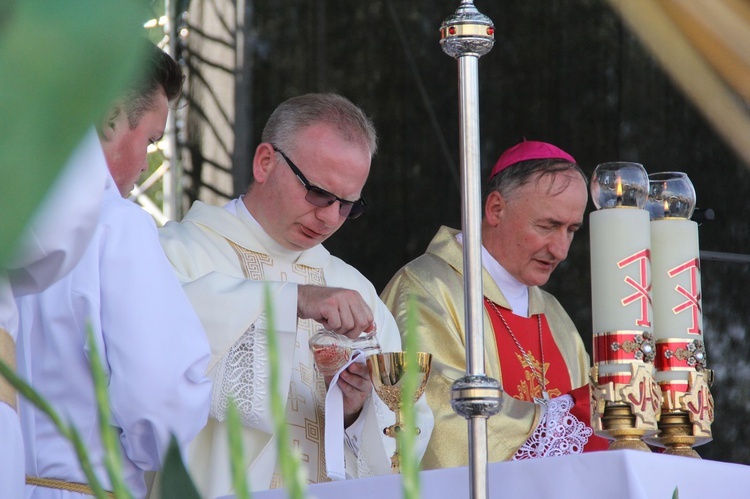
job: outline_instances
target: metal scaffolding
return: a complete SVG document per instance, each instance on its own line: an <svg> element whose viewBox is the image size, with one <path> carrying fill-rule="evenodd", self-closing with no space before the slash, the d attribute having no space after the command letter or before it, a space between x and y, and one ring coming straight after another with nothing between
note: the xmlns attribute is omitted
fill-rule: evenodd
<svg viewBox="0 0 750 499"><path fill-rule="evenodd" d="M170 108L164 135L158 143L149 146L149 172L145 179L134 187L130 194L129 198L137 203L153 216L158 225L162 225L171 220L179 220L183 217L182 200L182 169L180 164L177 144L178 124L184 107L181 103L182 96L178 102ZM165 15L150 19L143 26L152 33L158 30L160 37L157 45L171 56L177 59L177 39L179 35L174 10L175 3L171 0L165 0Z"/></svg>

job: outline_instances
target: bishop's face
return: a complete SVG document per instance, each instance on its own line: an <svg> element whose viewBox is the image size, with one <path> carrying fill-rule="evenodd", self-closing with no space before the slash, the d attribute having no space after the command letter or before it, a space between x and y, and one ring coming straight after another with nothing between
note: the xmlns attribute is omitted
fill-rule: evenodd
<svg viewBox="0 0 750 499"><path fill-rule="evenodd" d="M513 276L520 282L529 286L540 286L545 284L558 264L566 258L575 233L581 227L588 196L586 185L582 177L575 171L533 177L530 182L518 188L505 198L496 191L488 196L483 224L483 244L494 258Z"/></svg>

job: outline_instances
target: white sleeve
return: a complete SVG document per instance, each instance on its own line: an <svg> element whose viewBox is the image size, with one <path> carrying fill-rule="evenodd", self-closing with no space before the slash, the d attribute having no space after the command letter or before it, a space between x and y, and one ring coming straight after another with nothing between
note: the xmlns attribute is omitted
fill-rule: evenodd
<svg viewBox="0 0 750 499"><path fill-rule="evenodd" d="M160 246L153 220L138 207L128 205L129 212L117 214L103 224L100 250L101 300L101 324L106 357L111 373L109 389L111 400L113 424L122 429L120 439L125 452L131 460L143 469L158 469L163 461L171 435L175 436L183 450L207 422L211 384L204 375L209 357L208 342L200 323L175 276Z"/></svg>
<svg viewBox="0 0 750 499"><path fill-rule="evenodd" d="M97 133L92 129L83 139L67 162L48 195L44 199L21 238L14 257L8 267L15 296L41 291L55 282L72 269L86 249L96 227L105 185L110 178Z"/></svg>
<svg viewBox="0 0 750 499"><path fill-rule="evenodd" d="M256 281L228 275L214 271L194 280L183 283L183 288L205 329L211 347L211 359L208 366L208 375L213 383L210 417L224 422L230 396L234 399L244 425L271 434L273 430L273 420L270 410L270 397L267 390L269 380L267 342L267 318L265 310L265 289L269 291L280 354L280 389L288 388L291 372L291 357L283 354L294 351L294 343L297 332L297 284L289 282L276 282ZM282 392L282 398L286 401L287 394Z"/></svg>
<svg viewBox="0 0 750 499"><path fill-rule="evenodd" d="M287 329L291 328L289 321L293 319L293 327L296 332L297 286L293 283L265 282L230 276L219 272L212 272L183 284L183 288L194 309L202 323L209 339L211 350L211 358L208 369L213 369L219 361L240 338L263 314L265 306L265 288L269 290L271 302L275 306L277 302L285 305L275 315L276 325L284 324Z"/></svg>
<svg viewBox="0 0 750 499"><path fill-rule="evenodd" d="M355 456L359 455L360 449L360 445L359 443L362 437L362 433L364 429L364 419L361 414L349 427L344 429L344 443L351 451Z"/></svg>

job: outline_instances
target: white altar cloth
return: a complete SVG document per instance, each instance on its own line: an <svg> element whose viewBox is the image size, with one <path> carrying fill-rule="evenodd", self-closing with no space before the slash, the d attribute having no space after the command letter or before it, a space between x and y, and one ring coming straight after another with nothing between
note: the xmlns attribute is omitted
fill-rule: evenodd
<svg viewBox="0 0 750 499"><path fill-rule="evenodd" d="M522 498L581 499L591 497L604 497L614 499L672 499L673 492L678 489L680 499L745 499L750 497L750 466L635 451L608 451L524 461L493 463L488 466L489 486L489 499ZM385 476L309 485L305 496L309 499L355 498L360 499L397 499L402 497L400 475ZM446 469L426 471L420 474L421 497L432 499L469 499L469 475L467 467ZM255 492L252 499L283 499L287 497L285 489Z"/></svg>

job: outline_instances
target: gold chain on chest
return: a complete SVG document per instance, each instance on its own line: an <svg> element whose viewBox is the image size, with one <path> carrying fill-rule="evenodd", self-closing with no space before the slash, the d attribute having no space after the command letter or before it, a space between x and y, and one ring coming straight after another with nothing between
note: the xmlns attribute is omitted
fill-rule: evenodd
<svg viewBox="0 0 750 499"><path fill-rule="evenodd" d="M543 342L543 337L541 319L541 314L537 314L538 333L539 339L541 363L542 373L539 372L528 353L523 347L511 329L505 318L496 306L493 301L485 297L485 300L496 313L505 327L513 341L519 350L537 380L542 391L543 398L548 401L549 397L546 387L546 381L544 377L544 370L545 364Z"/></svg>

